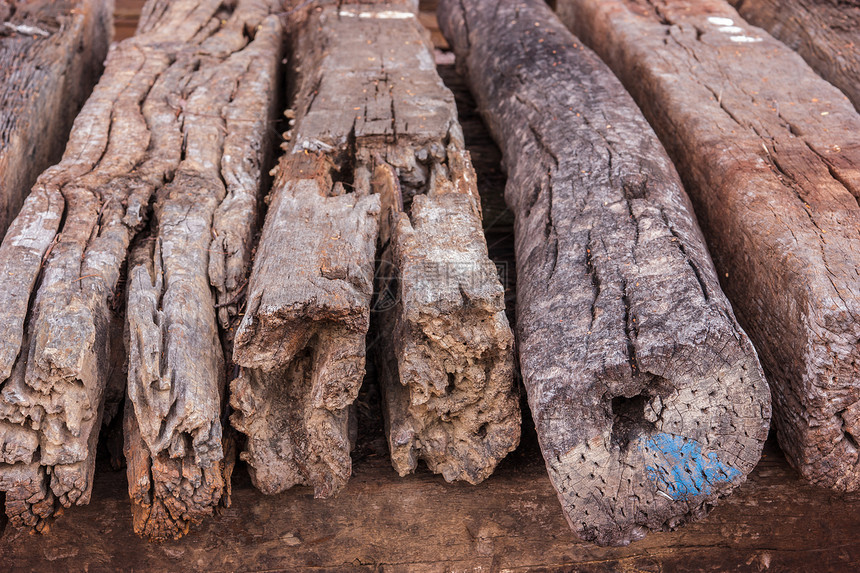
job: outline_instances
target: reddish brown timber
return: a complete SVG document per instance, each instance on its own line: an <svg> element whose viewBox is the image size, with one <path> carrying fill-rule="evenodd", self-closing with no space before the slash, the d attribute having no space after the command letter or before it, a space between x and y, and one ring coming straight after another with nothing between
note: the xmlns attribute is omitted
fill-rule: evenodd
<svg viewBox="0 0 860 573"><path fill-rule="evenodd" d="M644 536L648 529L670 529L702 515L747 478L760 456L770 420L770 396L754 351L725 298L681 182L661 144L623 87L593 52L581 46L541 0L442 0L439 5L439 23L455 52L479 107L502 151L508 175L505 197L514 214L518 280L517 325L521 370L546 465L570 525L582 538L601 544L623 545Z"/></svg>
<svg viewBox="0 0 860 573"><path fill-rule="evenodd" d="M503 293L482 237L474 173L463 147L453 99L436 74L430 49L410 3L372 2L336 5L332 2L307 13L297 27L296 61L302 62L291 151L281 161L276 189L256 259L247 313L237 335L235 360L246 368L234 386L235 425L249 436L248 458L257 486L271 493L301 482L313 485L317 496L327 496L343 486L350 473L346 406L354 400L364 375L364 339L368 325L377 214L383 203L380 230L385 276L401 286L382 315L372 346L379 351L386 396L389 438L394 466L402 475L414 469L419 456L448 479L482 480L519 439L519 412L512 386L512 337L503 312ZM295 284L278 291L284 265L306 260L308 267L289 273ZM268 351L274 339L289 341Z"/></svg>
<svg viewBox="0 0 860 573"><path fill-rule="evenodd" d="M137 36L111 48L105 73L76 120L62 162L42 173L0 247L0 298L6 310L0 320L0 424L3 440L0 488L6 490L6 508L13 524L42 528L57 504L87 503L91 493L95 451L106 386L114 371L122 317L121 273L131 239L145 224L153 194L163 203L168 190L182 182L192 164L212 160L205 149L216 128L206 123L208 116L220 117L218 109L199 110L195 96L211 75L218 62L241 50L253 35L271 38L276 20L263 21L268 5L250 2L227 8L214 1L148 2ZM169 286L169 255L161 243L158 267ZM191 333L164 323L177 346ZM230 121L240 104L224 110L229 139ZM209 252L209 227L198 248ZM171 455L181 456L183 443L176 439ZM181 475L180 486L188 490L193 478ZM188 312L205 312L188 299ZM156 310L163 312L169 297L162 297ZM237 87L232 97L242 101L242 90ZM206 344L209 340L186 340L187 344ZM201 465L218 451L201 456ZM211 148L217 150L218 140L213 138ZM152 350L145 343L135 349ZM189 422L180 431L194 429ZM272 40L259 40L270 48ZM167 433L175 429L166 422ZM155 312L151 321L162 319Z"/></svg>
<svg viewBox="0 0 860 573"><path fill-rule="evenodd" d="M842 93L814 73L798 55L760 29L746 25L729 5L722 1L674 2L563 0L557 6L566 23L607 62L631 92L662 139L686 183L725 290L757 348L772 388L776 426L782 448L805 478L844 491L860 487L860 416L860 136L860 117Z"/></svg>
<svg viewBox="0 0 860 573"><path fill-rule="evenodd" d="M0 130L0 233L4 234L12 220L16 216L38 175L48 167L60 160L73 120L101 74L111 36L113 2L106 0L0 0Z"/></svg>
<svg viewBox="0 0 860 573"><path fill-rule="evenodd" d="M174 56L177 63L186 61L193 71L185 75L174 94L182 99L180 115L183 156L169 183L157 189L150 238L139 242L129 262L128 297L128 395L134 408L127 408L125 424L128 466L135 530L156 541L179 536L211 512L221 499L230 476L225 473L221 420L226 390L224 360L218 324L227 330L238 311L236 303L249 263L266 152L271 142L269 126L277 99L277 73L283 36L276 1L243 0L230 10L219 9L200 21L202 33ZM165 23L183 15L173 2L163 16Z"/></svg>
<svg viewBox="0 0 860 573"><path fill-rule="evenodd" d="M856 109L860 112L860 0L730 0L743 18L753 25L761 27L799 53L803 59L825 79L843 91L853 103Z"/></svg>

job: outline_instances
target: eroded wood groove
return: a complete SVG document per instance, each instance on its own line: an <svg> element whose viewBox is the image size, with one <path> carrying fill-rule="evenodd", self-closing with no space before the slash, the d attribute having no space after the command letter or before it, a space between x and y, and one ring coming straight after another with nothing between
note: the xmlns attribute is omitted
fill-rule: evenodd
<svg viewBox="0 0 860 573"><path fill-rule="evenodd" d="M758 461L770 419L770 396L752 345L737 322L724 295L681 182L661 144L626 91L605 65L561 24L543 2L536 0L442 0L439 5L440 25L453 48L491 133L501 147L508 176L505 197L516 217L517 287L517 327L521 370L545 461L570 526L582 538L602 544L623 545L643 537L648 530L671 529L704 515L717 501L742 483Z"/></svg>
<svg viewBox="0 0 860 573"><path fill-rule="evenodd" d="M860 117L842 93L816 75L798 55L763 31L744 22L728 4L722 1L560 0L557 8L565 23L603 58L630 91L667 148L687 186L725 289L762 359L774 396L774 417L782 448L804 477L816 483L842 490L855 490L860 484L857 413L860 409L860 204Z"/></svg>
<svg viewBox="0 0 860 573"><path fill-rule="evenodd" d="M482 481L519 440L519 413L512 377L512 337L504 314L503 291L485 249L474 172L464 149L453 98L436 73L432 54L411 2L330 3L315 7L296 18L295 60L301 63L289 151L281 160L269 213L251 279L248 310L237 335L235 358L244 372L233 385L234 425L249 436L247 458L256 485L270 494L300 483L312 485L320 498L341 490L350 474L348 410L363 380L377 235L382 248L377 323L369 341L380 362L386 398L388 432L394 466L402 474L413 471L420 457L449 480ZM282 269L287 262L300 267L283 279Z"/></svg>
<svg viewBox="0 0 860 573"><path fill-rule="evenodd" d="M270 134L278 90L278 68L284 36L278 17L279 1L243 1L232 7L221 6L213 13L203 12L194 40L173 56L173 64L186 72L170 95L177 100L181 158L169 182L155 191L152 223L146 239L139 240L130 255L128 289L129 406L126 410L125 443L135 530L156 541L179 536L212 512L221 501L225 501L233 461L225 459L221 418L225 402L225 361L222 343L238 313L238 296L249 266L264 168L272 138ZM150 34L179 18L187 10L200 11L201 6L171 4ZM143 20L139 29L145 30L150 23Z"/></svg>
<svg viewBox="0 0 860 573"><path fill-rule="evenodd" d="M13 525L43 529L57 505L86 504L91 493L95 451L108 383L117 378L117 361L121 362L125 294L121 275L132 238L149 222L151 200L157 201L149 251L142 247L131 267L129 334L134 351L164 350L167 358L146 356L131 358L130 397L141 425L141 440L129 442L133 448L145 443L154 462L163 454L169 458L171 485L155 470L151 477L154 491L134 492L139 476L131 475L132 497L151 504L172 496L184 507L163 520L162 529L139 530L155 538L169 534L172 519L180 531L202 506L205 513L220 496L223 483L208 488L211 500L193 500L198 481L193 472L216 466L221 457L219 416L223 357L217 333L213 294L225 280L208 275L212 220L222 201L257 190L221 182L221 174L238 171L220 156L233 145L246 163L247 176L254 180L256 158L247 152L263 142L270 91L260 90L260 84L272 86L281 35L274 2L249 1L227 6L216 0L168 2L148 2L138 35L111 48L104 74L76 120L62 162L42 173L0 247L0 265L4 269L0 295L8 311L2 316L0 414L4 442L0 481L6 493L6 508ZM176 372L176 361L190 360L195 349L205 356L192 365L205 381L196 387L193 372ZM250 246L234 242L228 257L247 263ZM171 223L188 227L166 229Z"/></svg>

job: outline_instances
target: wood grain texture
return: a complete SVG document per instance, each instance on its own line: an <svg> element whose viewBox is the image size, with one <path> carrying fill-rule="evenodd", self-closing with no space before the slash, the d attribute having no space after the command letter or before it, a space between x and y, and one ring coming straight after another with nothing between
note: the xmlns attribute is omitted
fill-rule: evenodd
<svg viewBox="0 0 860 573"><path fill-rule="evenodd" d="M513 337L504 312L504 290L488 254L474 169L464 143L453 96L436 72L426 32L411 12L401 12L402 17L387 17L394 6L384 3L372 6L374 17L340 19L346 23L331 26L331 38L343 38L325 43L351 55L363 83L347 93L375 93L372 99L361 96L351 103L374 114L374 129L356 133L359 157L372 158L373 170L371 186L382 202L379 242L381 249L373 339L386 403L386 422L392 463L401 476L414 471L420 459L447 479L478 483L490 475L499 461L518 444L520 428L519 399L513 387ZM350 7L357 15L368 7Z"/></svg>
<svg viewBox="0 0 860 573"><path fill-rule="evenodd" d="M436 73L432 56L410 1L320 5L296 18L295 60L300 67L290 151L282 160L252 279L248 311L238 332L235 359L244 372L233 385L234 425L250 437L247 454L257 486L272 494L298 483L314 484L316 495L324 497L341 490L350 473L347 406L355 399L364 376L365 337L369 323L378 215L384 267L397 285L393 303L381 313L377 348L384 356L390 439L395 467L404 474L415 469L419 456L449 479L482 480L518 442L520 410L513 389L513 339L504 314L503 291L486 251L474 174L463 146L453 98ZM303 263L283 281L283 267ZM451 280L452 269L464 275Z"/></svg>
<svg viewBox="0 0 860 573"><path fill-rule="evenodd" d="M180 536L214 510L228 488L230 462L223 459L221 415L225 404L225 365L221 339L239 313L237 301L249 267L264 168L272 141L270 135L278 89L278 70L284 36L276 15L281 5L274 1L244 1L227 10L203 13L198 25L204 32L173 55L173 66L185 71L170 93L182 101L172 151L183 155L168 183L156 190L153 217L147 238L139 240L129 259L128 302L128 398L133 408L126 407L125 444L135 530L155 541ZM165 12L155 30L203 6L175 3L147 6L151 13ZM151 24L143 20L141 30Z"/></svg>
<svg viewBox="0 0 860 573"><path fill-rule="evenodd" d="M839 495L804 483L788 465L773 443L765 449L765 458L741 486L706 518L672 533L655 533L627 547L600 547L577 539L566 525L532 433L522 437L527 446L502 461L493 476L477 486L461 483L450 484L422 468L414 475L399 479L385 455L357 460L351 480L338 498L315 500L311 488L298 487L276 496L265 496L253 488L243 473L234 479L233 506L178 541L150 544L135 535L127 518L128 503L123 472L97 471L93 502L59 519L50 536L34 537L13 529L0 542L5 571L16 572L117 571L231 571L484 572L488 571L613 573L619 571L726 572L798 571L839 573L860 568L860 499L857 494Z"/></svg>
<svg viewBox="0 0 860 573"><path fill-rule="evenodd" d="M630 91L661 138L687 185L725 290L758 351L773 391L775 420L781 444L788 457L808 480L842 490L855 490L860 484L857 413L860 409L860 169L860 117L842 93L816 75L798 55L760 29L747 25L727 3L716 0L694 2L565 0L558 3L561 19L605 60Z"/></svg>
<svg viewBox="0 0 860 573"><path fill-rule="evenodd" d="M297 69L291 133L285 133L287 152L279 159L264 226L248 287L248 305L236 335L233 360L242 367L240 376L231 383L232 425L248 437L242 457L249 465L254 484L264 493L275 494L298 484L313 485L316 497L328 497L343 489L351 472L348 406L355 400L365 374L365 338L369 325L380 198L371 194L367 179L363 186L351 155L352 121L346 127L338 118L358 115L351 109L338 105L348 87L337 84L346 62L327 57L328 47L316 41L320 32L316 6L308 12L299 10L291 14L290 33L294 46L290 60Z"/></svg>
<svg viewBox="0 0 860 573"><path fill-rule="evenodd" d="M658 139L619 82L591 51L572 36L542 1L440 1L439 24L452 45L490 129L502 150L508 175L505 197L516 217L518 295L517 330L523 380L549 472L572 528L584 539L602 544L626 544L643 536L648 529L670 529L700 516L737 486L754 467L767 434L770 416L769 393L751 344L739 326L724 295L679 178Z"/></svg>
<svg viewBox="0 0 860 573"><path fill-rule="evenodd" d="M20 209L38 175L60 159L74 119L101 74L111 37L112 2L108 0L1 0L0 5L0 126L0 233L4 233Z"/></svg>
<svg viewBox="0 0 860 573"><path fill-rule="evenodd" d="M222 128L220 113L198 107L196 88L211 78L214 71L206 66L247 45L246 23L252 31L272 6L252 1L235 10L214 2L149 2L137 36L111 48L105 74L78 116L62 161L42 174L0 247L0 264L3 268L2 298L7 307L0 344L0 414L3 433L2 488L6 490L6 510L15 525L42 529L57 505L83 504L90 500L95 451L107 388L122 363L123 272L131 239L147 224L150 199L159 199L159 217L166 218L165 200L171 189L192 177L195 169L218 169L206 164L219 149L216 133ZM199 254L187 270L203 268L192 288L203 289L214 326L214 310L207 272L209 230L203 237L185 235ZM189 304L187 311L205 312L207 307L197 308L193 297L171 303L171 296L161 296L149 319L154 322L173 305ZM170 252L165 252L161 243L156 267L166 275L151 278L171 288ZM195 335L165 326L181 356L182 334ZM173 457L182 457L185 437L176 442L167 437ZM165 427L165 431L191 432L197 426L192 422ZM134 348L147 351L161 340L149 338ZM184 393L169 380L171 388L160 388L176 399ZM228 86L228 94L242 101L242 90ZM200 465L210 460L205 447L199 448ZM272 52L271 31L260 29L271 40L263 52ZM228 129L235 110L225 110ZM171 409L181 422L186 411ZM199 444L218 447L195 435ZM154 381L164 385L157 367ZM178 225L190 223L179 216Z"/></svg>
<svg viewBox="0 0 860 573"><path fill-rule="evenodd" d="M843 91L853 103L855 108L860 112L860 2L856 0L730 0L730 2L749 23L762 28L797 52L814 69L825 79Z"/></svg>

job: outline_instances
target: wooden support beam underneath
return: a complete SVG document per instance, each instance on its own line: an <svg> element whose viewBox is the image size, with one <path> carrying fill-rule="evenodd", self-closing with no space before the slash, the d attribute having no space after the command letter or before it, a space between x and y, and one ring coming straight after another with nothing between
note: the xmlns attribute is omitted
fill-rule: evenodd
<svg viewBox="0 0 860 573"><path fill-rule="evenodd" d="M856 490L860 482L860 273L860 116L843 94L818 76L798 55L757 27L748 26L724 0L674 1L624 0L558 0L558 11L567 25L600 55L627 87L662 140L686 184L726 292L757 349L773 392L776 428L784 451L805 477L815 483L843 490Z"/></svg>
<svg viewBox="0 0 860 573"><path fill-rule="evenodd" d="M568 528L532 432L524 433L525 446L501 462L495 474L478 486L448 482L424 469L406 478L397 477L385 455L356 460L353 476L341 495L327 500L314 499L311 488L298 487L276 496L265 496L252 487L244 471L235 475L232 505L182 539L153 545L135 535L127 516L129 509L124 473L98 468L93 502L61 517L49 536L33 536L10 528L0 542L4 568L10 571L244 571L248 570L364 572L459 571L572 571L591 573L622 571L674 571L685 573L736 571L853 571L860 568L860 494L837 495L802 482L773 443L766 446L763 459L744 484L702 520L670 533L655 533L627 547L601 547L579 540Z"/></svg>

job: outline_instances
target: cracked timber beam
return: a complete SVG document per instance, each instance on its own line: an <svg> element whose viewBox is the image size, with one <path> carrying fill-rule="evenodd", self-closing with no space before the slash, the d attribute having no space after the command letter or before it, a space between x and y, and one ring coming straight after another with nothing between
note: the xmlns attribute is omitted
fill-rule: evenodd
<svg viewBox="0 0 860 573"><path fill-rule="evenodd" d="M816 75L797 54L761 30L747 25L727 3L721 1L559 0L558 9L565 23L598 53L631 92L667 148L687 186L725 290L758 351L772 389L776 427L783 451L807 480L841 490L857 490L860 481L860 283L860 117L842 93Z"/></svg>
<svg viewBox="0 0 860 573"><path fill-rule="evenodd" d="M251 281L248 310L237 334L235 360L244 370L233 386L234 425L249 436L246 454L257 487L275 493L300 482L314 486L316 496L325 497L341 489L350 475L347 407L356 397L364 375L365 337L369 323L378 222L385 249L383 270L394 262L397 281L413 289L384 315L385 325L370 345L385 354L383 371L390 436L406 436L391 447L393 463L400 474L413 470L419 456L448 478L480 481L519 440L519 410L512 388L512 338L503 314L502 292L480 231L480 210L472 172L456 122L453 97L443 88L411 3L336 4L332 2L307 12L296 24L295 58L301 65L292 148L281 163ZM453 281L443 274L450 262L461 265ZM306 260L283 280L282 267ZM428 263L435 265L436 276L421 275ZM413 220L402 211L404 199L412 207ZM397 376L399 363L409 374ZM394 338L404 346L394 351ZM273 340L287 340L275 348Z"/></svg>
<svg viewBox="0 0 860 573"><path fill-rule="evenodd" d="M508 175L505 197L514 214L517 261L517 326L521 370L543 455L569 524L580 537L601 544L623 545L643 537L648 529L670 529L702 515L743 481L759 459L770 417L770 396L754 351L724 296L687 197L669 158L628 94L599 58L568 32L541 0L442 0L438 18L494 138L501 147Z"/></svg>
<svg viewBox="0 0 860 573"><path fill-rule="evenodd" d="M745 20L764 29L800 54L808 64L825 79L847 94L856 109L860 112L860 3L856 0L779 0L730 0Z"/></svg>
<svg viewBox="0 0 860 573"><path fill-rule="evenodd" d="M82 0L63 2L40 0L0 0L0 124L0 233L4 233L16 215L39 174L60 159L74 118L101 74L111 35L113 2L106 0Z"/></svg>
<svg viewBox="0 0 860 573"><path fill-rule="evenodd" d="M236 302L249 266L263 172L271 144L270 125L274 118L283 32L277 16L279 1L242 0L229 8L216 2L150 2L150 14L164 13L150 31L141 33L138 42L159 38L161 29L184 22L193 34L187 43L170 45L172 66L163 72L164 84L178 109L162 134L166 140L160 152L180 159L167 183L156 190L150 236L136 243L129 261L128 298L128 398L125 422L125 446L135 531L154 540L179 537L228 499L231 461L224 458L221 418L225 403L225 368L221 334L227 332L238 312Z"/></svg>
<svg viewBox="0 0 860 573"><path fill-rule="evenodd" d="M352 54L364 82L353 103L373 116L379 127L367 135L383 135L387 142L358 141L363 156L374 159L373 190L381 196L383 208L380 229L381 262L373 341L384 395L388 443L394 468L402 475L415 471L419 458L448 481L464 480L475 485L489 476L500 460L519 444L521 420L517 393L513 385L513 335L504 312L504 292L495 266L488 256L475 173L464 144L453 95L444 85L436 71L427 33L414 17L390 17L391 7L384 3L377 6L369 18L345 18L329 27L329 37L338 40L340 53Z"/></svg>
<svg viewBox="0 0 860 573"><path fill-rule="evenodd" d="M0 488L6 492L6 510L13 525L43 529L57 505L84 504L90 500L96 448L107 383L115 374L124 299L122 272L132 238L145 226L153 197L162 210L170 191L192 177L194 169L211 172L212 150L217 150L222 123L216 110L200 110L198 92L214 89L215 81L196 91L214 73L228 71L216 65L247 45L249 35L269 38L265 51L277 44L276 20L263 20L268 4L248 2L229 9L219 1L148 2L136 37L111 47L105 72L75 121L63 159L40 176L0 247L0 299L6 311L0 319L0 452ZM182 354L181 344L213 344L212 352L221 355L217 340L191 338L196 332L181 325L171 326L169 289L152 311L151 321L164 321L166 342L164 366L171 366L170 351ZM195 450L201 464L217 456L218 446L197 436L170 441L172 456L183 456L182 447ZM153 267L165 272L153 279L170 285L172 252L158 236L159 259ZM172 392L181 398L185 381L164 380L151 368L142 382L160 387L175 383ZM194 468L183 465L176 495L181 497L194 487ZM147 336L136 349L150 351L161 343L159 332ZM229 140L238 103L225 111ZM209 230L196 238L198 248L208 253ZM191 434L198 416L177 427ZM186 188L187 193L202 193L203 180ZM205 313L189 296L187 311ZM194 401L212 399L202 390L190 396ZM199 260L181 270L191 278ZM208 278L193 277L197 289L201 280L208 291ZM181 399L172 412L184 417ZM130 478L132 497L141 484ZM165 420L165 432L176 430L171 420ZM233 98L242 99L242 90L236 88ZM265 58L277 59L277 55L265 52Z"/></svg>

